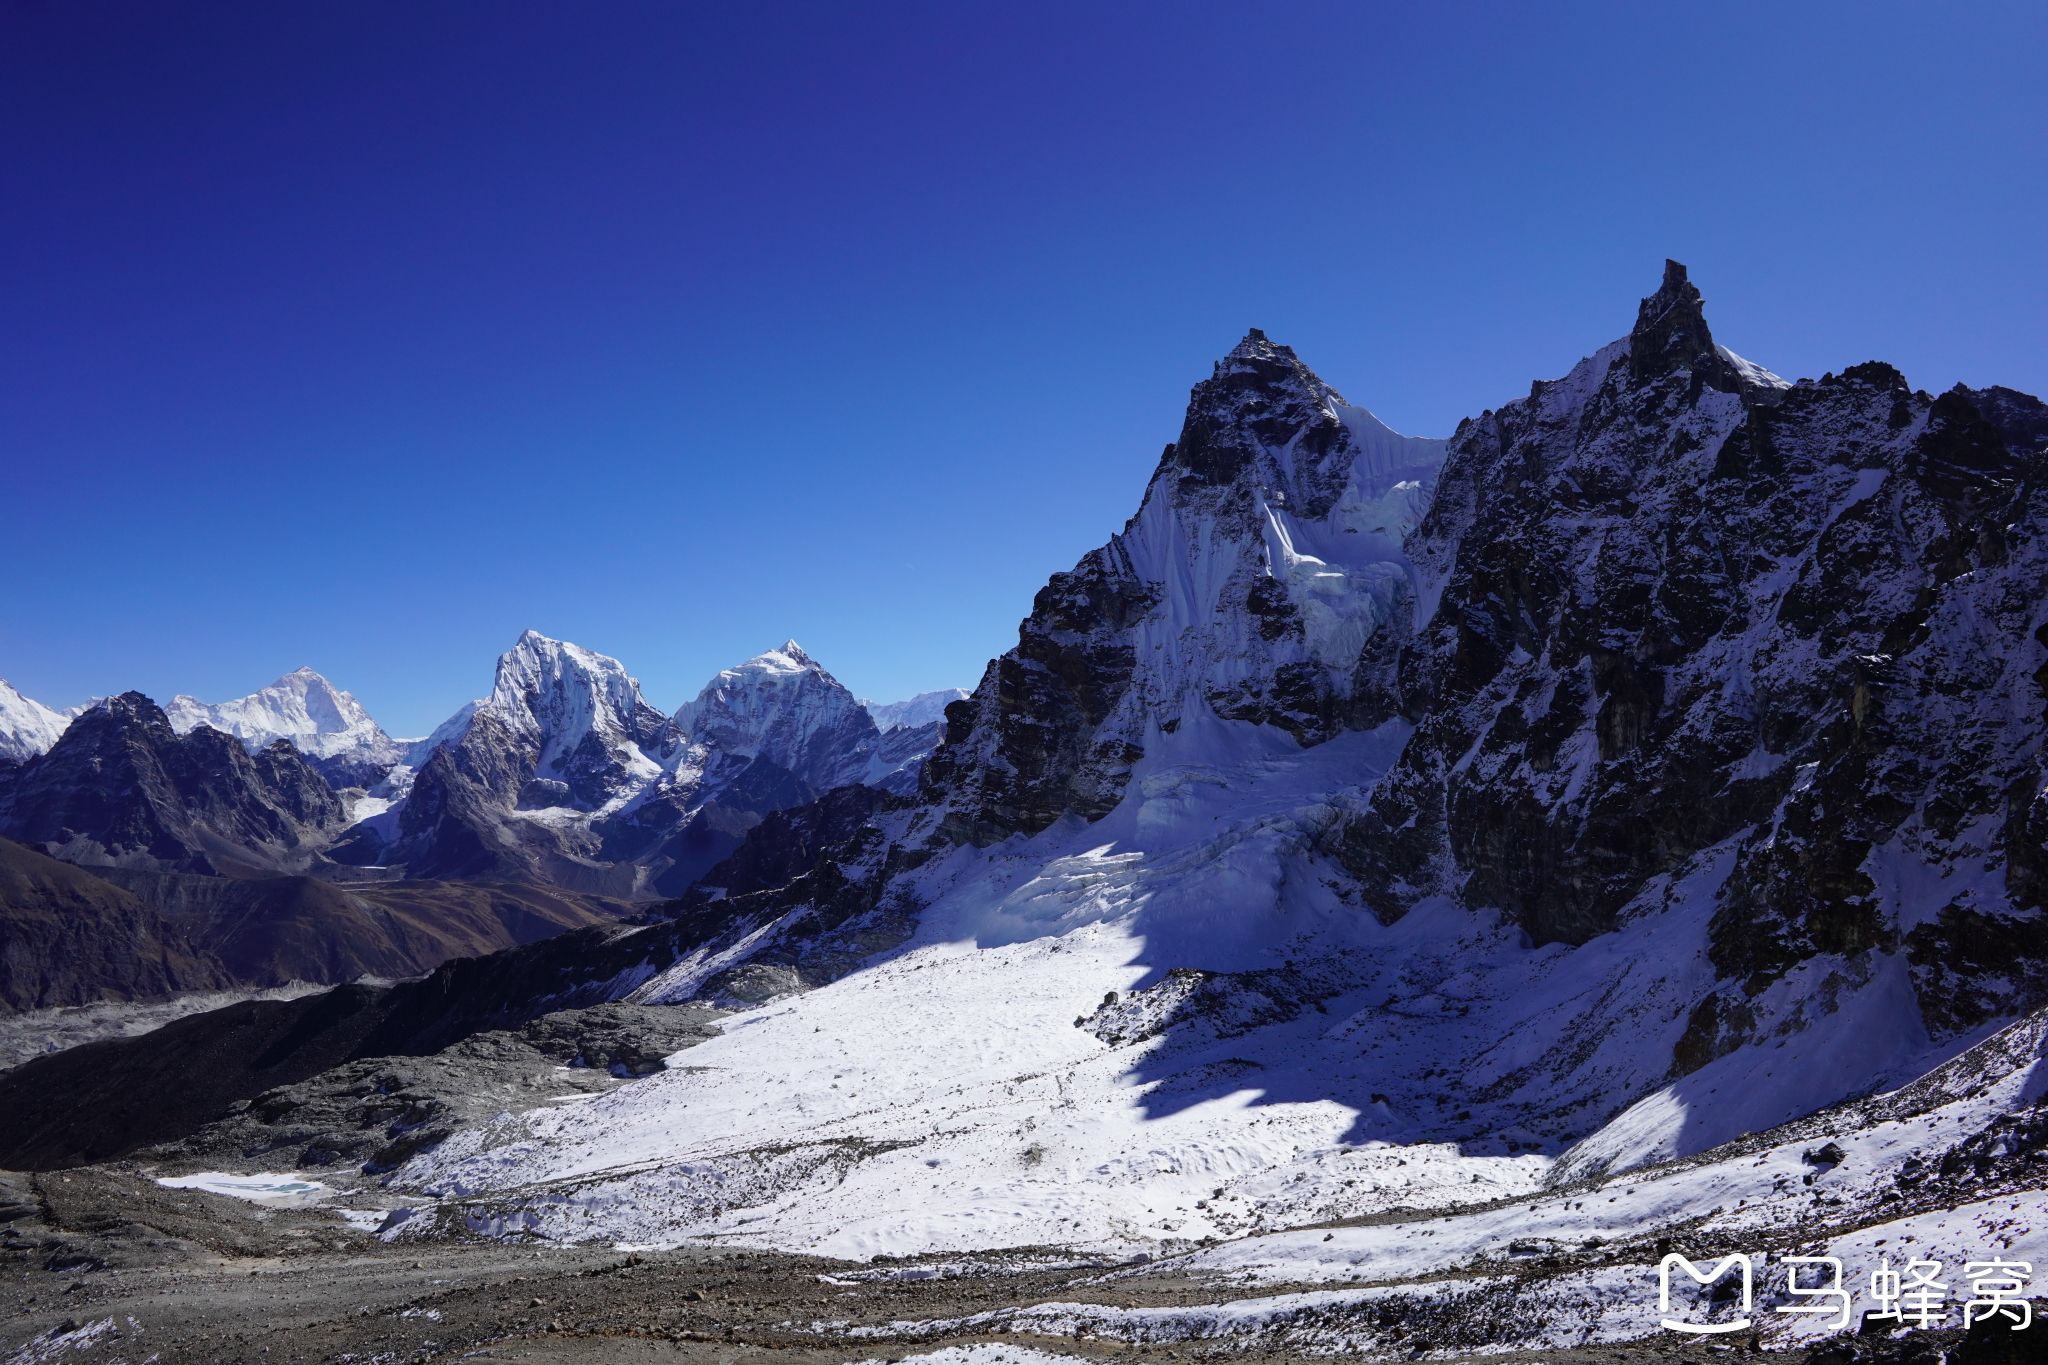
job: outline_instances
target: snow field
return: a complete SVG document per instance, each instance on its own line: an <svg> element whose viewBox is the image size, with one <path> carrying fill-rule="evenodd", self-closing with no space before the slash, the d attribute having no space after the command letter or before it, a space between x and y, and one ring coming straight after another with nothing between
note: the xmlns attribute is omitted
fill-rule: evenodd
<svg viewBox="0 0 2048 1365"><path fill-rule="evenodd" d="M1307 849L1345 780L1371 781L1403 737L1396 732L1352 734L1305 751L1281 733L1196 717L1149 748L1119 809L1092 826L1073 820L987 850L957 849L916 874L928 900L919 937L852 976L729 1021L724 1036L672 1057L672 1069L590 1102L462 1133L394 1175L393 1186L457 1202L474 1230L663 1245L701 1237L850 1258L1051 1244L1124 1256L1400 1208L1422 1210L1521 1199L1555 1178L1586 1178L1683 1155L1806 1113L1847 1090L1912 1079L1974 1039L1935 1049L1903 1020L1904 964L1815 959L1756 1002L1796 1023L1777 1044L1739 1050L1676 1082L1662 1083L1685 1010L1710 975L1703 935L1726 859L1714 851L1650 893L1621 929L1577 949L1534 949L1491 918L1428 905L1387 927L1343 901ZM1271 1273L1280 1278L1388 1278L1464 1267L1518 1239L1612 1240L1719 1209L1773 1208L1800 1219L1846 1180L1807 1188L1798 1151L1751 1168L1680 1170L1564 1206L1535 1203L1437 1220L1312 1234ZM1267 974L1233 990L1250 1024L1174 1015L1188 989L1173 968ZM683 999L745 945L713 961L685 961L634 993L641 1000ZM1232 1243L1197 1258L1215 1270L1279 1254L1287 1238ZM1309 983L1304 1000L1270 996L1274 976ZM1912 1137L1873 1135L1902 1161ZM1555 1167L1548 1150L1593 1128ZM1813 998L1832 1000L1832 1012L1801 1014Z"/></svg>

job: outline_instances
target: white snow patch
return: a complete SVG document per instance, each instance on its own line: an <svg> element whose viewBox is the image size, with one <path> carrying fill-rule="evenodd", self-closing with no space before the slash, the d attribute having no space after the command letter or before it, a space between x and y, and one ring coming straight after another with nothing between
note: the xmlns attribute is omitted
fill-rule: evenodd
<svg viewBox="0 0 2048 1365"><path fill-rule="evenodd" d="M185 1176L157 1178L156 1183L167 1188L198 1189L272 1207L311 1207L341 1192L317 1181L309 1181L293 1175L268 1173L241 1174L224 1172L202 1172Z"/></svg>

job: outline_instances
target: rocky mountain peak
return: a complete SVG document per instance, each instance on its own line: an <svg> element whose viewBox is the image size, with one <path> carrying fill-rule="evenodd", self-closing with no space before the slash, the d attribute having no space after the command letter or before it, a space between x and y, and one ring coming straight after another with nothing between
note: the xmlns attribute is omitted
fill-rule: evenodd
<svg viewBox="0 0 2048 1365"><path fill-rule="evenodd" d="M597 734L604 742L650 743L661 728L664 717L643 699L639 683L617 659L529 630L498 660L490 705L501 713L501 719L515 731L546 736L542 761L575 748L589 734Z"/></svg>
<svg viewBox="0 0 2048 1365"><path fill-rule="evenodd" d="M1229 352L1219 366L1233 360L1258 360L1291 363L1299 363L1296 355L1291 347L1272 342L1260 328L1250 328L1243 339Z"/></svg>
<svg viewBox="0 0 2048 1365"><path fill-rule="evenodd" d="M1171 488L1177 496L1203 498L1206 490L1227 489L1254 473L1256 485L1287 500L1326 504L1340 485L1347 430L1338 409L1346 406L1341 396L1298 359L1292 348L1272 342L1256 328L1215 366L1211 378L1194 386L1180 439L1167 449L1161 465L1179 473ZM1275 457L1261 462L1260 451Z"/></svg>
<svg viewBox="0 0 2048 1365"><path fill-rule="evenodd" d="M1700 384L1727 392L1742 392L1744 385L1736 367L1717 348L1705 318L1703 297L1683 264L1667 259L1659 290L1641 301L1637 321L1629 340L1630 375L1639 383L1651 382L1680 371L1690 372Z"/></svg>
<svg viewBox="0 0 2048 1365"><path fill-rule="evenodd" d="M47 753L23 766L8 792L6 809L0 812L0 834L23 842L53 846L65 860L90 865L239 875L302 870L347 816L333 790L287 740L273 742L252 753L234 737L203 723L180 736L161 707L138 691L106 699L76 718Z"/></svg>
<svg viewBox="0 0 2048 1365"><path fill-rule="evenodd" d="M1414 584L1401 546L1429 503L1445 442L1402 436L1345 400L1294 354L1254 330L1193 389L1179 442L1168 447L1130 525L1039 593L1015 650L996 660L965 707L948 713L948 742L928 765L929 795L951 805L937 825L943 838L980 845L1045 827L1067 813L1098 820L1121 802L1134 764L1184 725L1218 718L1272 726L1309 745L1385 718L1377 688L1356 685L1386 651L1382 627L1403 618Z"/></svg>

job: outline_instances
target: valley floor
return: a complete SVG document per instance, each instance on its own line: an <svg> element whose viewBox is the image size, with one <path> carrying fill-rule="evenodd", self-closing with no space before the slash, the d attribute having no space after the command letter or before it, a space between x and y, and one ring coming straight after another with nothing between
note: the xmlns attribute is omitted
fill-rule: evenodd
<svg viewBox="0 0 2048 1365"><path fill-rule="evenodd" d="M18 1271L6 1297L4 1334L10 1365L79 1362L399 1362L446 1356L543 1362L674 1362L679 1365L825 1365L941 1358L935 1365L1045 1365L1050 1361L1306 1360L1358 1354L1380 1359L1499 1360L1499 1351L1430 1350L1425 1344L1362 1352L1339 1347L1323 1326L1308 1321L1210 1340L1127 1341L1078 1327L1072 1332L1014 1331L962 1321L1054 1303L1128 1309L1168 1309L1263 1302L1294 1286L1261 1285L1255 1296L1211 1279L1168 1271L1133 1279L1105 1279L1101 1267L1027 1269L989 1257L982 1272L924 1280L835 1281L869 1268L799 1256L696 1250L634 1255L589 1248L528 1249L495 1244L392 1248L371 1243L343 1252L81 1276L74 1272ZM1515 1360L1580 1365L1727 1361L1732 1349L1660 1334L1645 1341L1515 1354ZM1863 1341L1865 1358L1934 1356L1961 1333L1919 1333L1912 1342ZM1733 1354L1754 1357L1745 1342Z"/></svg>
<svg viewBox="0 0 2048 1365"><path fill-rule="evenodd" d="M856 1262L711 1244L655 1252L525 1241L382 1242L330 1210L256 1206L200 1190L165 1190L126 1172L87 1169L34 1177L45 1209L102 1229L97 1242L37 1227L17 1176L0 1299L0 1360L9 1365L203 1365L293 1361L388 1365L448 1357L554 1362L674 1361L679 1365L825 1365L916 1361L939 1365L1054 1365L1058 1362L1363 1359L1530 1365L1694 1365L1769 1357L1826 1365L2020 1365L2048 1352L2038 1332L2009 1341L1985 1327L1838 1337L1760 1306L1761 1332L1702 1339L1657 1329L1655 1246L1585 1246L1506 1265L1339 1285L1301 1254L1362 1221L1240 1240L1188 1255L1115 1264L1052 1247ZM1414 1235L1453 1231L1466 1211L1400 1217ZM1912 1218L1826 1230L1847 1242L1906 1227ZM1997 1199L2038 1210L2042 1191L2007 1188ZM141 1217L174 1224L178 1235L142 1236ZM1751 1251L1780 1251L1793 1244L1784 1237L1760 1239Z"/></svg>

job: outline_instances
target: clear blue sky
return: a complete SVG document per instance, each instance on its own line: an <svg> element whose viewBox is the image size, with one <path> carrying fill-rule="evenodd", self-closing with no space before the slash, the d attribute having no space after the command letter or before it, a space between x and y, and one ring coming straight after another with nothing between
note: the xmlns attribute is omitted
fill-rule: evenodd
<svg viewBox="0 0 2048 1365"><path fill-rule="evenodd" d="M976 680L1045 579L1123 525L1194 383L1249 325L1263 328L1401 431L1437 436L1624 332L1668 255L1689 264L1723 342L1792 378L1881 357L1935 391L1958 381L2048 390L2043 260L2048 9L2038 4L1928 4L832 3L13 0L0 8L0 489L5 489L0 675L54 706L123 688L224 700L307 663L354 691L394 733L419 734L488 684L492 659L527 626L621 657L669 709L717 669L794 636L858 692L883 699Z"/></svg>

